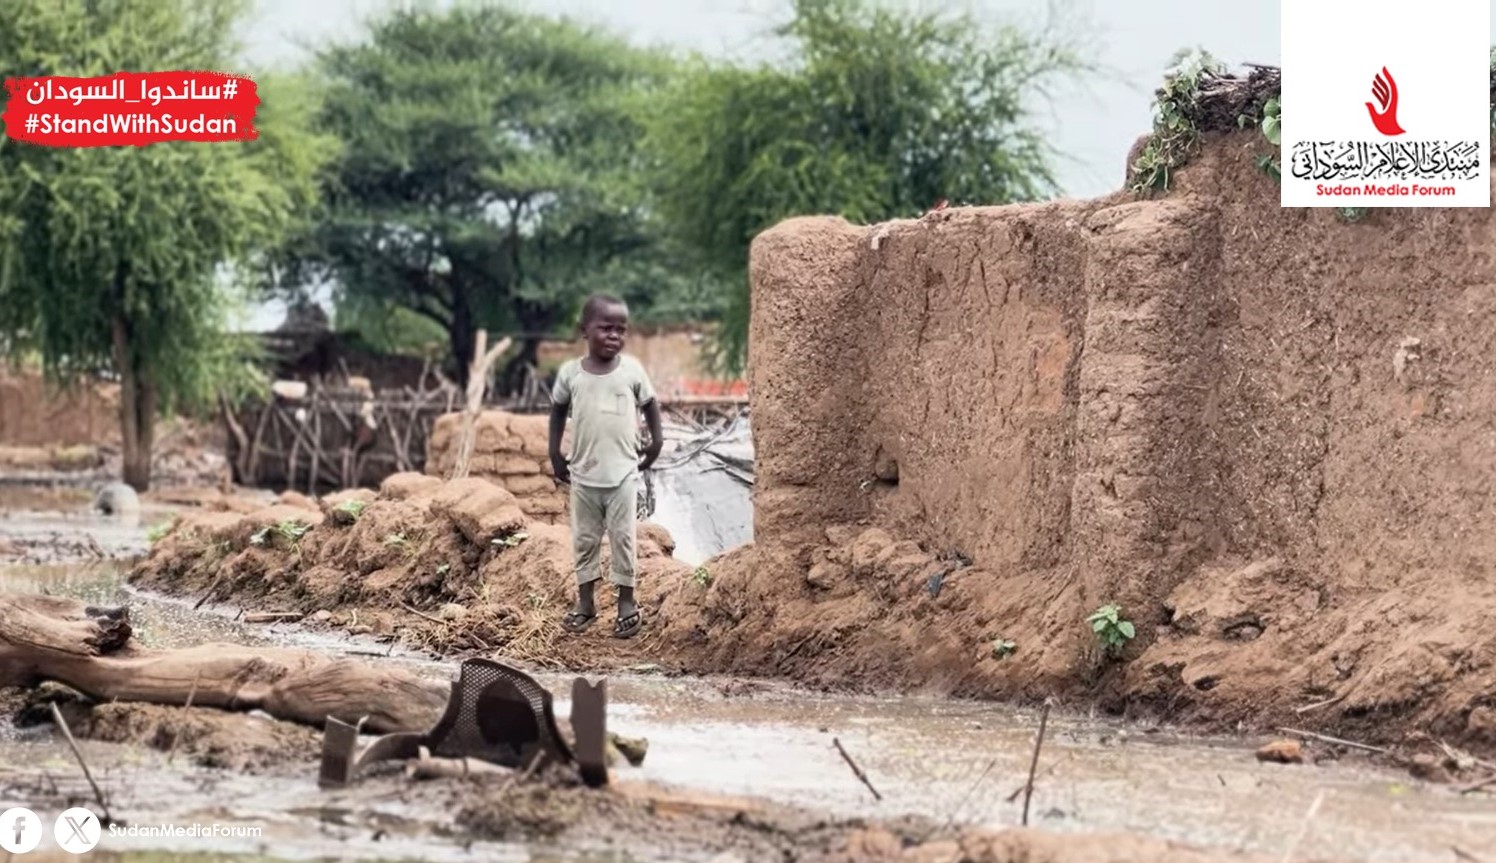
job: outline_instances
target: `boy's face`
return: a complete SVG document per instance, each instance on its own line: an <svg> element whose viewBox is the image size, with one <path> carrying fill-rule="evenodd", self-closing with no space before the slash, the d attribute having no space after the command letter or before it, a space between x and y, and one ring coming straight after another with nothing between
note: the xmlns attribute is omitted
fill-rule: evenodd
<svg viewBox="0 0 1496 863"><path fill-rule="evenodd" d="M608 303L598 308L583 329L590 353L599 359L610 360L622 352L627 334L629 313L624 305Z"/></svg>

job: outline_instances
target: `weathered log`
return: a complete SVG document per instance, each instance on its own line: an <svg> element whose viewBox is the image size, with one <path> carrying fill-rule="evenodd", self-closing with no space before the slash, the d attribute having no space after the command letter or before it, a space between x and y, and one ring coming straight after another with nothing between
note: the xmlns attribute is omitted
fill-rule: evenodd
<svg viewBox="0 0 1496 863"><path fill-rule="evenodd" d="M209 706L242 711L260 709L277 718L321 728L329 715L353 724L366 715L365 729L373 733L427 730L437 721L449 698L452 682L426 679L404 669L378 666L307 650L262 648L228 644L206 644L174 651L145 648L133 640L127 607L101 608L68 598L23 594L0 594L0 686L30 687L49 680L67 685L96 701L136 701L159 704Z"/></svg>

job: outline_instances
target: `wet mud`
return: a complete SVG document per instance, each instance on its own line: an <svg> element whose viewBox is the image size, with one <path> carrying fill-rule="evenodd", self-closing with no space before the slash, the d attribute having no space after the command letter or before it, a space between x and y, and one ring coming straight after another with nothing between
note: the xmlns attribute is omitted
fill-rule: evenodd
<svg viewBox="0 0 1496 863"><path fill-rule="evenodd" d="M879 859L984 860L1275 860L1296 840L1295 860L1457 861L1453 848L1486 860L1496 853L1496 806L1489 794L1466 795L1377 764L1372 758L1310 743L1305 764L1262 764L1253 756L1260 739L1196 738L1166 728L1096 719L1059 709L1051 716L1030 806L1030 831L1016 831L1037 722L1032 712L934 697L860 698L815 694L771 682L675 676L646 660L610 677L610 729L650 740L648 756L639 768L618 767L615 787L605 792L508 776L414 782L392 767L348 789L326 792L316 787L317 733L247 713L226 722L200 719L203 710L130 705L73 706L80 746L115 816L126 823L258 827L260 836L107 836L101 852L268 855L278 859L422 859L712 861ZM296 646L353 654L450 679L458 663L347 632L317 631L300 623L245 624L238 608L153 595L124 584L120 564L7 567L0 574L5 590L57 593L130 606L141 640L156 647L183 647L210 641ZM95 797L76 762L49 725L8 722L0 734L0 803L57 811ZM857 761L883 799L877 801L837 753L833 738ZM570 678L530 668L544 684L564 694ZM23 702L12 692L1 713L13 718ZM1303 835L1304 816L1322 793L1319 811ZM990 845L992 831L1014 845Z"/></svg>

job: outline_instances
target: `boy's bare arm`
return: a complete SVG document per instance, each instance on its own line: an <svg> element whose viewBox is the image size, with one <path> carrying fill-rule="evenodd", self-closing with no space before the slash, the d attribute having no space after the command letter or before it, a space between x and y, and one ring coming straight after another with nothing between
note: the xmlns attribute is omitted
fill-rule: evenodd
<svg viewBox="0 0 1496 863"><path fill-rule="evenodd" d="M567 404L559 403L552 406L549 425L549 456L555 477L559 481L563 483L570 483L569 468L561 449L564 430L568 416L569 408Z"/></svg>
<svg viewBox="0 0 1496 863"><path fill-rule="evenodd" d="M652 399L643 407L650 438L650 443L645 449L640 465L641 470L648 470L660 455L663 447L663 437L661 411L657 399Z"/></svg>

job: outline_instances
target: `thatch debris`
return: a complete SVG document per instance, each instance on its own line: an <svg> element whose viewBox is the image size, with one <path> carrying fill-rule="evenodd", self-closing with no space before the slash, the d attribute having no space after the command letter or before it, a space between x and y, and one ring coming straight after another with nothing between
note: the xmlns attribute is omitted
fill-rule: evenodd
<svg viewBox="0 0 1496 863"><path fill-rule="evenodd" d="M1253 64L1247 64L1247 74L1225 72L1208 68L1202 71L1195 98L1180 105L1180 113L1200 132L1233 131L1240 129L1240 117L1261 118L1265 102L1281 95L1281 71L1278 67ZM1165 89L1157 91L1160 98L1164 97Z"/></svg>

